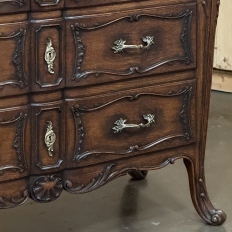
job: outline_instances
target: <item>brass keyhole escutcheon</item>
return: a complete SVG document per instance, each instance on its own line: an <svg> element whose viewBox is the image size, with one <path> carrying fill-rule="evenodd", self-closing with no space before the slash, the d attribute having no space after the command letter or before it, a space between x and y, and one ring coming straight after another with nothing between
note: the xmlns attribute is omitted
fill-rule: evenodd
<svg viewBox="0 0 232 232"><path fill-rule="evenodd" d="M48 72L52 74L54 74L53 65L54 61L56 57L56 53L52 43L52 39L50 37L49 39L48 37L47 42L45 53L45 57L44 57L48 67Z"/></svg>
<svg viewBox="0 0 232 232"><path fill-rule="evenodd" d="M47 131L46 132L45 136L44 141L46 145L48 150L48 154L50 157L54 155L52 153L53 151L53 146L56 140L56 136L53 130L53 126L51 121L48 121Z"/></svg>

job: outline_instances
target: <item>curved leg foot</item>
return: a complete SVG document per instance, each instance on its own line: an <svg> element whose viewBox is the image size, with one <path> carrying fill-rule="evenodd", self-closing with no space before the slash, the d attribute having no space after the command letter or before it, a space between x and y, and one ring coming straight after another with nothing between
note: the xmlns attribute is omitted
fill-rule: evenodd
<svg viewBox="0 0 232 232"><path fill-rule="evenodd" d="M143 170L141 171L131 171L127 173L134 179L137 180L142 180L146 178L148 171Z"/></svg>
<svg viewBox="0 0 232 232"><path fill-rule="evenodd" d="M226 215L222 210L216 209L215 209L210 200L207 191L204 179L204 173L201 174L198 170L197 164L194 164L193 161L187 160L189 159L184 159L184 163L187 169L189 177L189 182L192 201L195 208L198 213L203 219L205 221L210 225L217 226L222 224L226 219Z"/></svg>

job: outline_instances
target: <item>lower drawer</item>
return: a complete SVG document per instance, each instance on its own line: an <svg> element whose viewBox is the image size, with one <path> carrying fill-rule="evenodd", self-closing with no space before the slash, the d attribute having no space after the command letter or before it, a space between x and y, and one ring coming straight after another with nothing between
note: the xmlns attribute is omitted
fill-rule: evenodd
<svg viewBox="0 0 232 232"><path fill-rule="evenodd" d="M66 137L66 145L67 164L69 167L74 166L79 166L106 161L157 150L185 145L195 141L195 80L191 80L172 84L146 87L116 93L78 99L66 99L66 119L67 123L66 127L69 132Z"/></svg>

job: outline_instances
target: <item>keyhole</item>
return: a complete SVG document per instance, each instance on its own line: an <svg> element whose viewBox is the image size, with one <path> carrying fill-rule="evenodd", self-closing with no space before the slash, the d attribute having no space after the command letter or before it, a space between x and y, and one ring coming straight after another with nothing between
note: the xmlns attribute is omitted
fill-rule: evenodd
<svg viewBox="0 0 232 232"><path fill-rule="evenodd" d="M52 136L50 134L48 138L50 143L51 141L52 143Z"/></svg>
<svg viewBox="0 0 232 232"><path fill-rule="evenodd" d="M49 52L49 58L52 59L52 54L53 53Z"/></svg>

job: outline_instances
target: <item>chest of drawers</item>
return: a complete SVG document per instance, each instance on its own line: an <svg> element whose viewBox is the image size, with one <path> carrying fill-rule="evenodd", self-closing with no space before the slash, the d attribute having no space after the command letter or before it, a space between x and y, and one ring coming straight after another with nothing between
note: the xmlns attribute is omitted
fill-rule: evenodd
<svg viewBox="0 0 232 232"><path fill-rule="evenodd" d="M192 200L197 212L210 225L221 225L227 217L224 212L213 207L207 193L204 175L204 160L211 79L215 28L220 0L167 0L163 1L101 0L84 1L70 0L3 0L0 4L0 133L0 208L11 208L23 203L30 197L39 203L50 202L58 198L63 190L73 193L86 193L92 191L121 176L127 174L138 180L145 178L149 170L159 169L173 163L178 159L183 159L188 172Z"/></svg>

